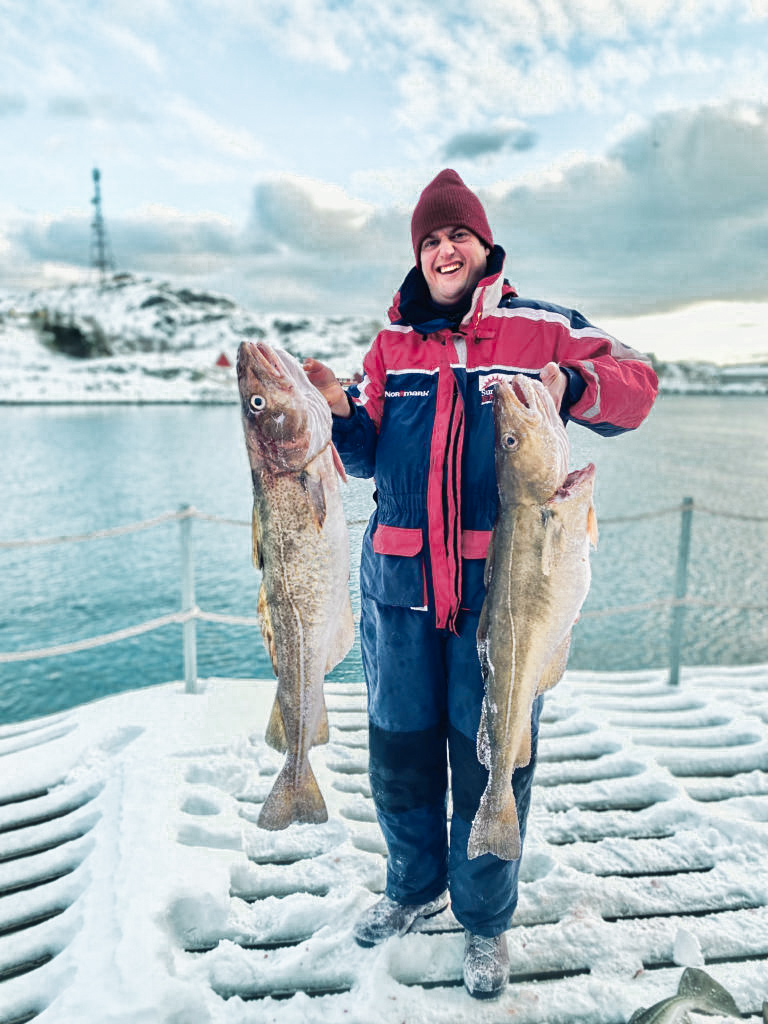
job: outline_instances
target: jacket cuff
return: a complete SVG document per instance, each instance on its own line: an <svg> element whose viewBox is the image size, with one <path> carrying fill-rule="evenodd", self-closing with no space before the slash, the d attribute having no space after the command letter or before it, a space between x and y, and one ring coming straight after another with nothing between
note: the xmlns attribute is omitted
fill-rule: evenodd
<svg viewBox="0 0 768 1024"><path fill-rule="evenodd" d="M560 365L560 370L566 374L568 381L561 405L561 413L567 413L572 405L576 404L585 392L587 386L587 382L576 370L569 366Z"/></svg>

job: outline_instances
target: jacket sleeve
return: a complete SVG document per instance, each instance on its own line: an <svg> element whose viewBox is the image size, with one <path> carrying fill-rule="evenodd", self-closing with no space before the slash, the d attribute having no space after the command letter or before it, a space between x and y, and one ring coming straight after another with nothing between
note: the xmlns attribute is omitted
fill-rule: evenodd
<svg viewBox="0 0 768 1024"><path fill-rule="evenodd" d="M347 472L354 476L368 478L374 475L379 426L381 421L386 374L381 353L380 338L376 337L363 362L364 376L362 382L346 389L352 415L348 418L333 416L332 439Z"/></svg>
<svg viewBox="0 0 768 1024"><path fill-rule="evenodd" d="M575 310L570 317L570 327L563 327L556 349L555 360L565 368L578 373L585 383L582 393L567 408L569 418L603 435L610 436L636 428L648 415L658 392L658 380L649 358L622 343L588 322Z"/></svg>

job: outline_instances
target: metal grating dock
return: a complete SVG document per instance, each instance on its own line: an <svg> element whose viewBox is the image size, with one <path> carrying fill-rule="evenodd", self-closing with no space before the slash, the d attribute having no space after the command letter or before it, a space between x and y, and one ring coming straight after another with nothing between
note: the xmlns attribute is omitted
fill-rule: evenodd
<svg viewBox="0 0 768 1024"><path fill-rule="evenodd" d="M371 951L357 948L348 934L354 915L383 889L386 857L368 786L366 701L362 687L326 686L332 742L312 755L330 809L329 823L268 834L254 824L280 759L239 745L185 750L178 758L184 773L175 842L192 853L211 851L229 878L228 907L212 916L199 898L179 897L167 910L177 973L208 985L214 1021L281 1021L281 1007L302 1005L305 1020L352 1021L361 989L392 1002L392 1016L380 1005L375 1019L400 1024L405 1006L429 1006L429 1023L463 1020L541 1024L625 1024L631 1012L610 997L620 981L633 980L638 1008L674 993L681 970L676 944L684 936L697 942L705 970L732 992L745 1020L761 1021L768 992L768 875L744 882L745 853L768 855L768 677L764 669L717 670L701 699L692 684L671 690L658 672L606 675L572 673L549 696L542 721L540 751L516 923L510 931L510 989L496 1004L474 1004L461 990L462 931L449 910L400 940ZM91 882L90 862L98 850L105 788L112 784L108 768L80 776L64 765L46 787L38 777L0 800L0 1024L60 1024L31 980L47 972L41 994L55 987L57 966L83 926L77 909ZM0 763L26 749L43 753L75 729L77 714L0 732ZM238 776L238 764L247 762L251 774ZM61 966L61 985L74 984Z"/></svg>

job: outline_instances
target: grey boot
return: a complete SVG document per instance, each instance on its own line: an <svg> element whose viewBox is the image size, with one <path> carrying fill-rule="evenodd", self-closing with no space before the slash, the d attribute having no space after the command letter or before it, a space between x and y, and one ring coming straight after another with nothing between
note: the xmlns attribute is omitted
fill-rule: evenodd
<svg viewBox="0 0 768 1024"><path fill-rule="evenodd" d="M486 999L497 999L506 987L509 976L509 957L506 937L505 933L491 937L481 936L465 931L465 949L463 967L464 984L469 994L475 998Z"/></svg>
<svg viewBox="0 0 768 1024"><path fill-rule="evenodd" d="M354 938L360 946L371 947L393 936L404 935L418 919L431 917L439 913L447 907L449 900L448 892L444 891L441 895L426 903L405 905L395 902L385 895L361 915L356 922L353 929Z"/></svg>

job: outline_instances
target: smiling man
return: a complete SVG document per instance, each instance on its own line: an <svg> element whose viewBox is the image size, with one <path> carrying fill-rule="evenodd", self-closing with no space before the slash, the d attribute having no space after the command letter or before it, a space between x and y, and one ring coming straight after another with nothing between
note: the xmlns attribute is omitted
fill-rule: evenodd
<svg viewBox="0 0 768 1024"><path fill-rule="evenodd" d="M562 416L608 436L639 426L655 400L657 380L649 360L590 324L579 312L544 302L520 298L503 275L505 253L494 241L482 204L454 170L445 169L424 189L413 213L411 228L416 265L405 278L389 312L391 325L378 334L365 358L363 382L344 392L329 367L309 358L306 372L324 394L334 416L333 439L348 473L375 478L377 505L364 537L361 559L361 647L368 692L370 787L388 850L386 894L358 918L353 932L359 944L369 947L407 931L418 921L440 912L449 904L465 931L464 983L471 996L498 998L510 974L506 937L517 902L519 861L504 861L489 853L469 860L466 852L470 827L489 776L475 754L484 687L475 640L484 594L484 563L498 507L491 394L496 381L520 372L543 380ZM514 771L513 784L522 838L530 801L542 697L533 706L531 763ZM448 765L453 813L447 821Z"/></svg>

